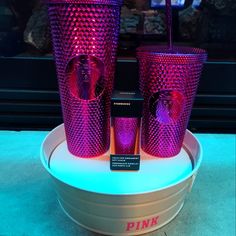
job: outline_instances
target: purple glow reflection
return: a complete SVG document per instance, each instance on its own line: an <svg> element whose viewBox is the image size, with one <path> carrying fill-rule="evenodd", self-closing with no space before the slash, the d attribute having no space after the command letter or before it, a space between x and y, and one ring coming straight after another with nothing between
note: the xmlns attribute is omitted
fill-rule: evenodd
<svg viewBox="0 0 236 236"><path fill-rule="evenodd" d="M115 153L118 154L134 154L135 150L135 148L137 133L139 126L139 118L134 118L120 117L118 118L113 118L114 135L115 141Z"/></svg>

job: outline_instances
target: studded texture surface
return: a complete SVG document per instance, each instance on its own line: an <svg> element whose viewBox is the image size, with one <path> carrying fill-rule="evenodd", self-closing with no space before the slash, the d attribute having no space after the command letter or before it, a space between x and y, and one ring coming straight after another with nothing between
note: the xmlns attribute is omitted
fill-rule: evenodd
<svg viewBox="0 0 236 236"><path fill-rule="evenodd" d="M140 89L144 98L144 107L142 123L141 142L141 146L144 151L154 156L163 157L170 157L178 154L182 145L184 136L188 123L201 72L202 68L207 56L205 51L198 48L176 47L170 52L166 47L154 47L148 46L146 47L142 47L137 50L137 57L139 61L140 79Z"/></svg>
<svg viewBox="0 0 236 236"><path fill-rule="evenodd" d="M114 135L115 147L115 153L118 154L134 154L135 150L136 139L137 133L139 126L139 118L138 118L116 117L118 118L113 118Z"/></svg>
<svg viewBox="0 0 236 236"><path fill-rule="evenodd" d="M54 49L54 55L56 63L57 75L58 79L67 141L69 151L73 154L80 157L92 157L100 155L108 150L110 141L109 135L110 125L110 100L113 84L119 28L120 5L100 5L84 4L85 1L79 4L67 3L60 1L65 3L55 4L48 4L48 11L51 27ZM75 83L72 75L77 73L68 73L68 69L73 68L72 64L75 57L81 56L85 55L88 64L93 64L89 62L90 58L94 58L105 67L102 70L103 89L96 94L88 95L84 97L79 96L78 90L74 89ZM92 82L94 77L90 75L90 69L83 65L86 72L90 77L88 82ZM81 83L77 82L77 86Z"/></svg>
<svg viewBox="0 0 236 236"><path fill-rule="evenodd" d="M52 3L67 3L84 4L92 4L109 5L121 5L123 2L123 0L81 0L83 1L79 0L45 0L45 2L49 4Z"/></svg>

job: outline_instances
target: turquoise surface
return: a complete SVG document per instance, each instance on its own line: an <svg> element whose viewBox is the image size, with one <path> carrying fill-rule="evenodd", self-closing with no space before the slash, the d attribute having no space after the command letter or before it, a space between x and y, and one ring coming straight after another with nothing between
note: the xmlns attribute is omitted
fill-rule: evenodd
<svg viewBox="0 0 236 236"><path fill-rule="evenodd" d="M32 236L36 235L51 236L69 236L78 235L89 236L100 235L88 231L78 226L65 216L58 204L49 176L44 169L40 161L39 152L40 146L47 132L25 131L20 132L8 131L0 131L0 236ZM145 235L160 236L235 236L235 183L236 135L210 134L196 134L203 147L203 162L191 193L190 193L182 210L179 214L172 222L158 230Z"/></svg>

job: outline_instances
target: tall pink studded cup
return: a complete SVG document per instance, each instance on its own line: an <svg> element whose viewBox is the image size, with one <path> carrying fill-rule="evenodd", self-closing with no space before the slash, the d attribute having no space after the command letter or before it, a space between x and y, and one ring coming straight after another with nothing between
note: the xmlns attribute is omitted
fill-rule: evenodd
<svg viewBox="0 0 236 236"><path fill-rule="evenodd" d="M139 63L140 81L140 89L144 98L144 107L142 123L141 140L141 146L144 151L151 155L159 157L171 157L176 155L180 152L191 112L192 107L203 65L207 57L206 52L201 49L185 47L174 47L171 49L163 46L145 46L137 49L137 56Z"/></svg>
<svg viewBox="0 0 236 236"><path fill-rule="evenodd" d="M54 48L54 54L56 65L65 129L68 147L69 151L73 154L80 157L93 157L98 156L104 153L109 149L110 139L110 101L113 85L119 29L121 0L47 0L48 12L50 22Z"/></svg>

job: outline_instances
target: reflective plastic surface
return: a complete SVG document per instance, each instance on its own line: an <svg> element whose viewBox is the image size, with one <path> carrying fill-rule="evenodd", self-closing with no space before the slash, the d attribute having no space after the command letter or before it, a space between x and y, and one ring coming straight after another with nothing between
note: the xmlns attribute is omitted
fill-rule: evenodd
<svg viewBox="0 0 236 236"><path fill-rule="evenodd" d="M140 89L144 98L144 109L142 123L141 142L141 146L144 151L152 155L160 157L169 157L177 155L181 148L191 112L192 106L196 92L204 61L205 61L207 56L205 51L201 49L184 47L174 47L172 51L166 47L156 47L149 46L138 48L137 55L139 61L140 77Z"/></svg>
<svg viewBox="0 0 236 236"><path fill-rule="evenodd" d="M56 65L62 106L68 147L70 152L76 156L85 157L92 157L100 155L104 153L108 150L110 142L109 134L110 130L110 100L113 84L117 44L119 32L120 1L106 1L99 5L100 1L65 1L49 1L48 6L48 11L51 27Z"/></svg>

